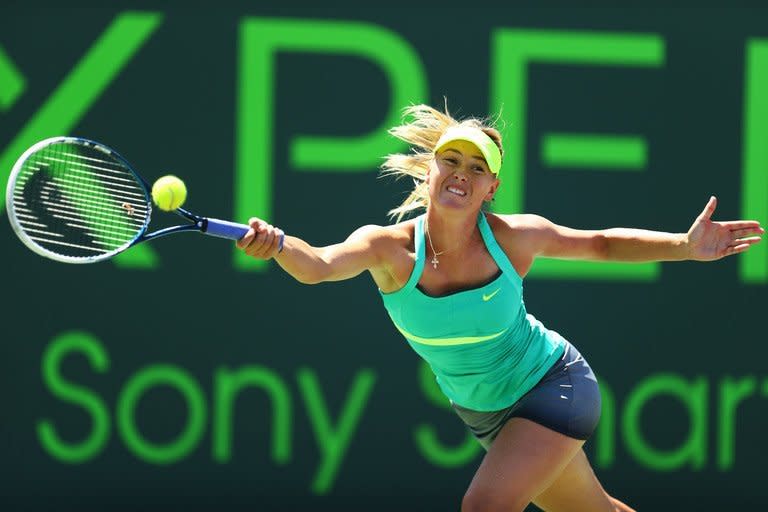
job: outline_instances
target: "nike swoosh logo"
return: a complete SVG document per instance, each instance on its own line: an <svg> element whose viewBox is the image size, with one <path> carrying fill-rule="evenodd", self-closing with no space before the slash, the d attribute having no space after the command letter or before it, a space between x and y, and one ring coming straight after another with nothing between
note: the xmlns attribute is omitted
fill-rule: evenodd
<svg viewBox="0 0 768 512"><path fill-rule="evenodd" d="M488 301L492 299L495 295L501 291L501 289L500 288L487 295L485 294L484 293L482 297L483 301Z"/></svg>

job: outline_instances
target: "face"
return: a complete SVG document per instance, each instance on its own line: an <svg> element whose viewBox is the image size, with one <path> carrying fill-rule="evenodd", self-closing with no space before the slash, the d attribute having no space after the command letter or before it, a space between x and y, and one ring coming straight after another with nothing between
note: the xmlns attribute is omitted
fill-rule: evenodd
<svg viewBox="0 0 768 512"><path fill-rule="evenodd" d="M441 149L432 162L427 177L429 188L430 200L432 204L451 209L479 210L482 206L483 202L491 200L500 183L497 177L490 170L485 160L477 147L468 141L459 140L451 142Z"/></svg>

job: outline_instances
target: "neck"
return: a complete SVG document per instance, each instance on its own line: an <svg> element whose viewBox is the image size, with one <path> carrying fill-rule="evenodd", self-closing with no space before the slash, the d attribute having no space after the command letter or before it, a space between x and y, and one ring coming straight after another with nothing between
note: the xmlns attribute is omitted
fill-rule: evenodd
<svg viewBox="0 0 768 512"><path fill-rule="evenodd" d="M460 253L471 245L478 233L476 226L477 222L477 213L466 215L447 216L438 214L432 208L428 208L426 214L426 227L428 230L428 234L435 252L442 254L455 253Z"/></svg>

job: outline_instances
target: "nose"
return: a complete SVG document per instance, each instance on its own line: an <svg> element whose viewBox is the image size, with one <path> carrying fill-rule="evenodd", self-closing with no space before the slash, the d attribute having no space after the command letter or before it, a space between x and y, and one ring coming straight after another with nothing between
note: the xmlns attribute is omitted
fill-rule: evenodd
<svg viewBox="0 0 768 512"><path fill-rule="evenodd" d="M461 181L467 181L467 179L466 170L462 168L459 169L458 168L454 174L454 178Z"/></svg>

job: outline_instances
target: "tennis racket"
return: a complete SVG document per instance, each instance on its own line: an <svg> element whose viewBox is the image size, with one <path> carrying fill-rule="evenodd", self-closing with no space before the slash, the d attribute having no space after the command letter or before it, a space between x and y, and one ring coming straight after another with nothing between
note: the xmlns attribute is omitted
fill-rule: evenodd
<svg viewBox="0 0 768 512"><path fill-rule="evenodd" d="M39 142L27 150L13 166L6 193L7 212L13 229L26 246L39 255L64 263L91 263L106 260L139 243L178 232L195 231L214 236L234 240L242 238L249 229L248 225L198 216L178 207L174 212L187 220L186 224L169 227L148 233L152 206L148 183L136 173L125 159L109 147L87 139L68 137L54 137Z"/></svg>

